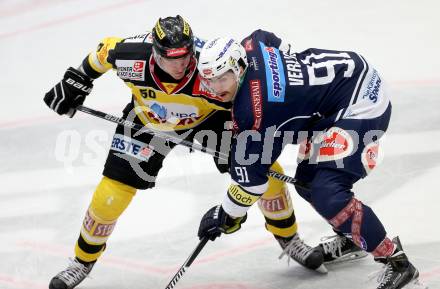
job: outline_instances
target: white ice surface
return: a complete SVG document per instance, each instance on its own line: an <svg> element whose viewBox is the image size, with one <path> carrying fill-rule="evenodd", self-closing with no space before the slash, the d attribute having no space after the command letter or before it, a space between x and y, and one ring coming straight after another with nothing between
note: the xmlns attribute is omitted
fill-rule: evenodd
<svg viewBox="0 0 440 289"><path fill-rule="evenodd" d="M388 81L393 95L393 116L388 136L384 144L385 158L381 166L367 178L355 186L356 196L372 207L385 225L391 237L399 234L410 258L421 272L421 279L432 288L440 288L440 236L439 225L440 191L438 183L440 172L440 76L438 72L440 65L440 22L438 1L379 0L365 1L214 1L78 0L2 0L0 4L0 163L0 289L47 289L50 278L67 264L67 257L72 256L82 219L95 186L99 181L106 152L114 129L113 125L79 113L72 119L57 116L44 105L42 99L45 92L58 81L68 66L77 66L86 54L96 46L101 38L108 36L130 36L151 28L159 16L181 14L189 21L196 34L205 38L230 35L241 38L257 28L270 30L293 43L298 50L312 47L358 51L379 69ZM200 153L188 154L187 149L177 149L167 158L154 190L139 191L131 205L120 219L104 254L88 279L77 288L110 289L163 288L196 245L196 232L200 218L207 209L221 200L228 183L228 176L218 174L210 158ZM356 263L333 266L327 276L314 274L292 263L289 267L277 258L280 252L278 246L263 227L264 221L257 208L251 208L247 222L239 233L224 237L207 246L176 288L209 289L341 288L354 289L375 288L373 283L367 283L367 275L380 268L370 257ZM86 102L88 106L118 114L130 98L129 90L112 72L95 82L93 93ZM310 244L316 244L321 237L331 233L328 225L291 189L301 234ZM71 147L74 158L64 164L62 135L74 131L77 137ZM281 160L290 176L294 174L295 147L283 153ZM90 147L85 139L92 134L100 136L97 147Z"/></svg>

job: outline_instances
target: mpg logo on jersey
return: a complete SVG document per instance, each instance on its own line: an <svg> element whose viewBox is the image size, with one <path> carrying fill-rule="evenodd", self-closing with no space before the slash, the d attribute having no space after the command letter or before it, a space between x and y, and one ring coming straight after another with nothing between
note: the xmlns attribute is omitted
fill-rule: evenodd
<svg viewBox="0 0 440 289"><path fill-rule="evenodd" d="M115 65L116 63L117 69L117 76L124 80L129 80L144 81L145 79L145 67L146 61L142 60L121 60L117 59Z"/></svg>
<svg viewBox="0 0 440 289"><path fill-rule="evenodd" d="M264 60L265 67L266 73L267 89L268 99L269 102L284 102L285 92L285 84L286 84L283 65L279 50L272 47L267 47L260 41L260 46Z"/></svg>

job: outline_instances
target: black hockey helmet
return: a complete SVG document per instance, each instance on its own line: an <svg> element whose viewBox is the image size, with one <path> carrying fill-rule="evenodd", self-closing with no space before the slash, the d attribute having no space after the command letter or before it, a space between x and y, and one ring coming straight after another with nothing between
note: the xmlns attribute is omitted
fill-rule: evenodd
<svg viewBox="0 0 440 289"><path fill-rule="evenodd" d="M160 18L152 30L153 46L156 53L165 58L180 58L190 53L194 53L194 37L190 26L179 14L175 17Z"/></svg>

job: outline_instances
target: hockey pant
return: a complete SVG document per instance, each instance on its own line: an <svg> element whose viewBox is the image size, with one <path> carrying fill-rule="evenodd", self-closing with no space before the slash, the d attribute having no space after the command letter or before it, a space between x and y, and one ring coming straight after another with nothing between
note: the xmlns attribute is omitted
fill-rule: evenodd
<svg viewBox="0 0 440 289"><path fill-rule="evenodd" d="M295 177L299 180L310 184L310 191L297 188L298 193L314 207L316 211L332 225L333 229L352 239L356 245L376 256L387 256L392 254L394 246L389 238L387 238L385 228L371 208L355 198L352 188L353 184L365 176L375 167L379 150L379 135L370 142L359 141L352 150L348 147L353 144L353 139L350 135L349 131L357 133L360 140L370 131L376 130L384 132L387 128L391 111L390 105L386 112L378 118L367 120L341 120L336 123L334 128L328 129L331 133L326 135L327 139L321 141L315 149L300 149L299 162ZM345 156L338 155L339 151L332 151L328 149L328 143L338 142L335 136L344 142L350 153Z"/></svg>

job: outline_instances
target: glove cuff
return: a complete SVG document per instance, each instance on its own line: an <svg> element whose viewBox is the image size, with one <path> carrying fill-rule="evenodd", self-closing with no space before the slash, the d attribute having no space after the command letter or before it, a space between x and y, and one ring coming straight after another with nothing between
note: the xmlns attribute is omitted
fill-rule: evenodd
<svg viewBox="0 0 440 289"><path fill-rule="evenodd" d="M66 71L65 75L64 76L65 80L68 77L74 78L75 80L79 80L84 84L89 85L87 86L92 86L93 80L93 79L84 73L77 69L72 67L69 67Z"/></svg>

